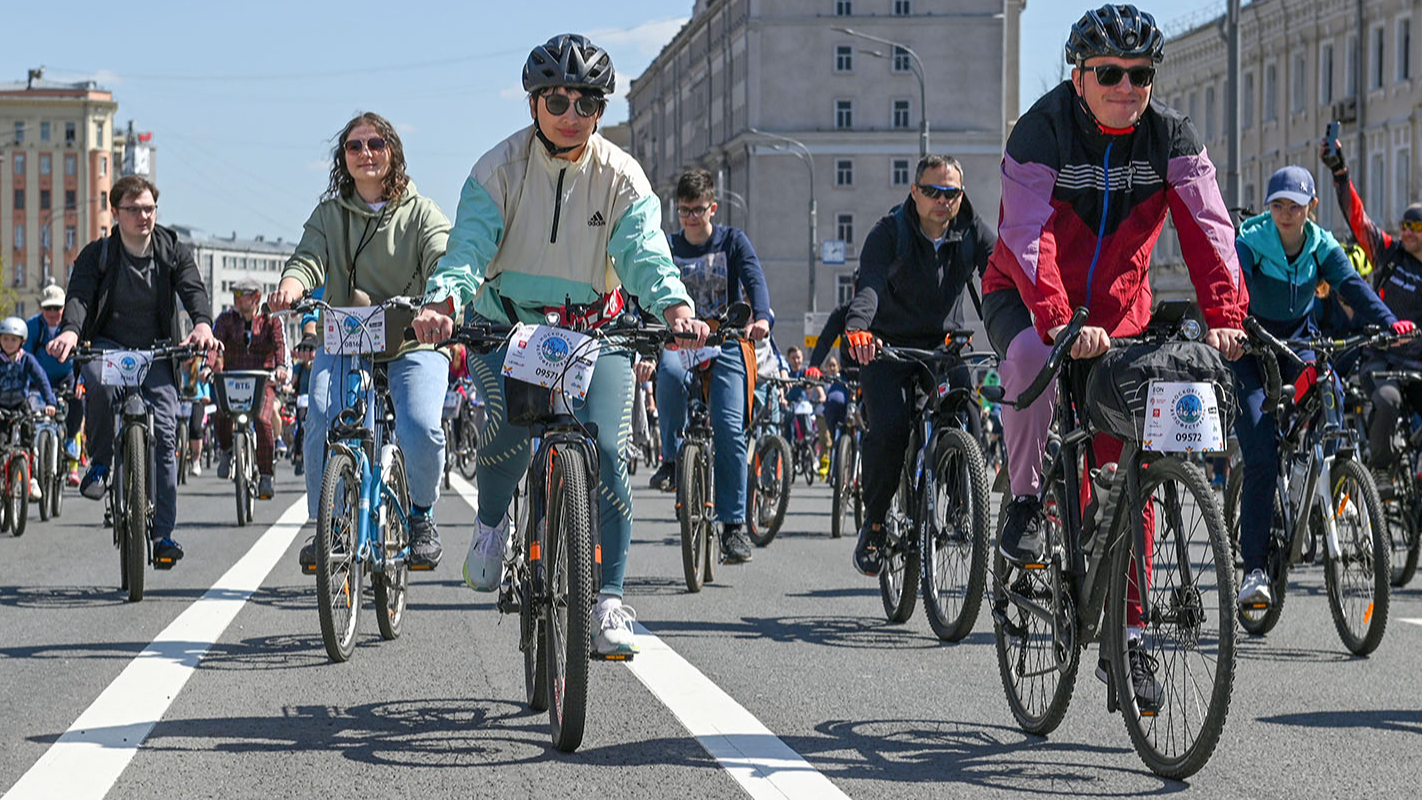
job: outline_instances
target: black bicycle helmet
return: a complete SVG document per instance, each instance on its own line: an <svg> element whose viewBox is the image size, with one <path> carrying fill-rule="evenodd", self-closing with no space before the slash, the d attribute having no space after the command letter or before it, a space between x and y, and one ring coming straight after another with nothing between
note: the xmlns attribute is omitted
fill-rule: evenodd
<svg viewBox="0 0 1422 800"><path fill-rule="evenodd" d="M1158 27L1152 14L1140 11L1134 5L1105 5L1100 8L1086 13L1072 27L1065 48L1065 59L1068 64L1079 68L1088 58L1104 56L1124 58L1150 58L1154 63L1163 60L1164 36Z"/></svg>
<svg viewBox="0 0 1422 800"><path fill-rule="evenodd" d="M615 73L610 55L585 37L577 34L565 34L554 37L532 50L523 69L522 82L524 90L531 93L543 88L564 87L596 91L611 95L615 88Z"/></svg>

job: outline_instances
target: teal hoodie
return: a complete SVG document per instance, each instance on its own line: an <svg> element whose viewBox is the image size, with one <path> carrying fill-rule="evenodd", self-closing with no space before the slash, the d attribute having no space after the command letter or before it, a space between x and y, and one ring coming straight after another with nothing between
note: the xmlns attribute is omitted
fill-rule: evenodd
<svg viewBox="0 0 1422 800"><path fill-rule="evenodd" d="M1295 322L1307 317L1315 305L1315 290L1320 278L1337 287L1352 304L1349 294L1364 300L1363 307L1353 304L1368 318L1381 320L1392 316L1357 274L1343 249L1331 234L1311 221L1305 222L1305 242L1299 254L1291 262L1286 256L1278 230L1270 214L1265 213L1246 220L1242 223L1236 246L1250 298L1250 314L1274 322ZM1358 295L1357 288L1365 289L1368 297ZM1360 286L1350 285L1355 280Z"/></svg>

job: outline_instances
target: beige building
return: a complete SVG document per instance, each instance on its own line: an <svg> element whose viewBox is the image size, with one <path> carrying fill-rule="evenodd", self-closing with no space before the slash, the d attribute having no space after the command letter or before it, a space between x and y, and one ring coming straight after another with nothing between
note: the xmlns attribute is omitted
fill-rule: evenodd
<svg viewBox="0 0 1422 800"><path fill-rule="evenodd" d="M117 169L112 160L113 118L116 106L111 93L92 82L59 83L32 76L28 82L0 84L0 221L0 259L3 263L3 286L14 293L14 314L35 313L41 290L50 280L65 285L70 267L82 246L107 232L113 223L107 195Z"/></svg>
<svg viewBox="0 0 1422 800"><path fill-rule="evenodd" d="M253 279L260 283L265 294L275 290L287 260L295 252L296 242L287 242L279 237L272 241L261 235L250 238L238 238L235 230L230 237L212 235L190 226L174 224L172 228L178 233L180 240L190 247L204 282L208 288L212 306L210 312L214 318L223 311L232 307L232 283L239 279Z"/></svg>
<svg viewBox="0 0 1422 800"><path fill-rule="evenodd" d="M1342 121L1340 136L1353 180L1371 217L1394 232L1403 208L1420 197L1415 154L1422 148L1422 84L1418 77L1420 52L1413 32L1422 21L1422 0L1256 0L1241 9L1241 166L1242 204L1261 212L1269 176L1282 165L1300 165L1313 172L1320 192L1319 223L1342 236L1348 228L1333 194L1330 172L1319 162L1318 144L1329 120ZM1217 18L1166 40L1166 63L1156 79L1156 97L1191 115L1218 170L1222 188L1227 166L1226 45L1221 18ZM1154 254L1161 263L1179 262L1179 246L1169 230ZM1362 73L1356 69L1357 48L1362 47Z"/></svg>
<svg viewBox="0 0 1422 800"><path fill-rule="evenodd" d="M999 167L1005 139L1018 110L1019 22L1024 0L696 0L692 17L629 90L631 153L640 161L664 203L666 229L678 229L672 200L676 178L685 169L700 165L718 176L719 222L746 230L766 270L782 345L798 340L810 299L810 172L794 146L751 129L802 142L812 160L816 207L814 299L819 311L828 311L851 295L858 248L875 222L906 197L918 157L923 106L912 60L905 52L833 29L844 28L911 47L924 62L932 152L952 154L963 161L968 194L979 214L995 226L1000 192ZM830 240L844 241L844 264L822 264L818 244Z"/></svg>

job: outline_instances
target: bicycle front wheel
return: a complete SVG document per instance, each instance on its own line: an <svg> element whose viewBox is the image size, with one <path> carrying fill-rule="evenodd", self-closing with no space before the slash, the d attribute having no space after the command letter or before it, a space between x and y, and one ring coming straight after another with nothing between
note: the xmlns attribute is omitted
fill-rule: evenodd
<svg viewBox="0 0 1422 800"><path fill-rule="evenodd" d="M773 541L782 526L786 512L794 471L789 443L777 434L765 434L758 439L748 474L749 487L747 507L747 532L756 547L765 547Z"/></svg>
<svg viewBox="0 0 1422 800"><path fill-rule="evenodd" d="M591 638L590 626L593 595L593 524L590 508L588 467L582 452L575 447L561 447L550 453L545 538L542 554L547 561L547 576L550 593L545 631L549 703L548 708L554 747L562 752L574 752L582 743L586 711Z"/></svg>
<svg viewBox="0 0 1422 800"><path fill-rule="evenodd" d="M14 537L22 536L26 529L29 500L29 485L30 473L28 461L22 453L18 453L10 461L10 473L8 478L11 530Z"/></svg>
<svg viewBox="0 0 1422 800"><path fill-rule="evenodd" d="M392 461L391 472L385 477L389 493L383 500L381 541L383 552L382 564L372 577L378 627L383 639L392 640L399 637L407 604L408 570L407 562L398 559L400 553L409 547L409 532L407 522L401 519L396 507L408 514L410 507L408 487L402 453L397 450Z"/></svg>
<svg viewBox="0 0 1422 800"><path fill-rule="evenodd" d="M124 463L124 471L121 489L124 497L125 565L129 598L133 603L143 599L145 573L147 562L147 541L149 533L147 515L148 494L147 489L147 431L141 424L129 425L124 434L122 452ZM120 523L115 518L115 526Z"/></svg>
<svg viewBox="0 0 1422 800"><path fill-rule="evenodd" d="M703 450L700 445L688 442L684 444L678 456L677 497L681 532L682 554L685 581L690 592L695 593L701 590L703 583L704 550L707 546L711 526L709 502L705 492L706 483Z"/></svg>
<svg viewBox="0 0 1422 800"><path fill-rule="evenodd" d="M1329 604L1337 631L1345 647L1355 655L1369 655L1381 643L1387 623L1390 596L1391 572L1390 562L1391 548L1379 498L1371 476L1363 465L1354 459L1336 459L1331 470L1332 506L1327 513L1332 515L1338 543L1338 553L1329 552L1325 561L1325 581Z"/></svg>
<svg viewBox="0 0 1422 800"><path fill-rule="evenodd" d="M833 485L831 531L831 538L840 538L844 535L846 526L853 518L853 498L851 494L856 466L856 457L853 435L847 432L839 436L833 451L831 480Z"/></svg>
<svg viewBox="0 0 1422 800"><path fill-rule="evenodd" d="M248 465L250 456L246 451L246 442L245 435L240 432L235 432L232 472L235 490L236 514L236 520L239 527L246 525L249 520L250 508L250 492L251 488L248 479Z"/></svg>
<svg viewBox="0 0 1422 800"><path fill-rule="evenodd" d="M932 495L928 501L922 545L923 559L922 584L926 615L931 627L941 640L957 642L971 632L981 606L987 569L988 485L983 457L976 440L963 430L949 428L940 442Z"/></svg>
<svg viewBox="0 0 1422 800"><path fill-rule="evenodd" d="M1129 522L1132 513L1123 506L1114 521L1112 541L1117 542L1110 564L1106 622L1102 633L1114 688L1134 748L1146 766L1159 775L1179 781L1195 773L1207 763L1220 739L1229 709L1236 666L1235 591L1231 558L1222 515L1211 487L1198 465L1159 455L1142 468L1140 479L1147 523L1146 581L1150 612L1143 618L1129 598L1136 594L1136 550ZM1139 638L1129 641L1128 625L1141 632Z"/></svg>
<svg viewBox="0 0 1422 800"><path fill-rule="evenodd" d="M357 516L360 512L361 479L355 460L349 453L334 449L328 453L320 493L315 544L318 610L322 638L329 657L337 663L348 661L354 649L361 596L362 571L358 562Z"/></svg>
<svg viewBox="0 0 1422 800"><path fill-rule="evenodd" d="M56 470L55 462L57 450L56 438L53 432L46 430L39 435L36 447L37 463L35 476L40 487L39 511L41 521L46 521L52 516L51 493L53 489L53 483L52 476Z"/></svg>
<svg viewBox="0 0 1422 800"><path fill-rule="evenodd" d="M467 480L473 480L477 471L477 453L479 433L479 427L476 414L472 411L460 410L462 415L457 455L457 467L460 474ZM470 407L466 403L465 410Z"/></svg>
<svg viewBox="0 0 1422 800"><path fill-rule="evenodd" d="M914 537L914 524L910 513L912 494L906 466L901 473L899 488L892 500L884 522L885 542L883 546L883 561L879 576L882 604L889 622L902 623L911 618L916 603L920 578L921 555Z"/></svg>

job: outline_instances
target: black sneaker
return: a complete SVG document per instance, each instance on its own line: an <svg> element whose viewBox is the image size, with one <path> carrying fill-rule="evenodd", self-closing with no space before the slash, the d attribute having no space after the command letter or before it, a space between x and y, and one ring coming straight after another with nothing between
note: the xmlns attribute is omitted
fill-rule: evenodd
<svg viewBox="0 0 1422 800"><path fill-rule="evenodd" d="M154 539L152 543L153 558L155 569L171 569L184 555L182 547L175 541L167 537Z"/></svg>
<svg viewBox="0 0 1422 800"><path fill-rule="evenodd" d="M740 564L750 562L753 557L752 544L742 524L726 524L721 536L721 562L725 564Z"/></svg>
<svg viewBox="0 0 1422 800"><path fill-rule="evenodd" d="M1041 563L1045 546L1041 522L1041 502L1036 496L1017 496L1008 506L1004 514L999 540L999 550L1008 561L1020 566Z"/></svg>
<svg viewBox="0 0 1422 800"><path fill-rule="evenodd" d="M299 555L299 563L302 573L312 575L316 574L316 563L314 534L307 541L300 550Z"/></svg>
<svg viewBox="0 0 1422 800"><path fill-rule="evenodd" d="M408 562L409 568L413 570L432 570L438 566L442 556L442 549L437 528L432 518L427 514L411 515L409 522L410 536L410 554Z"/></svg>
<svg viewBox="0 0 1422 800"><path fill-rule="evenodd" d="M107 489L109 474L109 467L102 465L91 465L80 483L80 492L82 496L92 500L99 500L103 499Z"/></svg>
<svg viewBox="0 0 1422 800"><path fill-rule="evenodd" d="M676 490L676 474L677 470L675 461L663 462L649 480L649 487L665 492L672 492Z"/></svg>
<svg viewBox="0 0 1422 800"><path fill-rule="evenodd" d="M882 550L885 538L883 523L867 524L859 531L857 544L853 556L853 562L856 570L867 577L877 577L882 568L883 559Z"/></svg>
<svg viewBox="0 0 1422 800"><path fill-rule="evenodd" d="M1153 714L1159 710L1164 698L1164 690L1156 679L1157 660L1142 647L1139 640L1131 639L1128 643L1128 653L1133 689L1137 703L1142 712ZM1103 658L1098 661L1095 676L1104 683L1109 683L1108 661Z"/></svg>
<svg viewBox="0 0 1422 800"><path fill-rule="evenodd" d="M271 500L274 496L273 475L260 475L257 495L258 499L265 500Z"/></svg>

